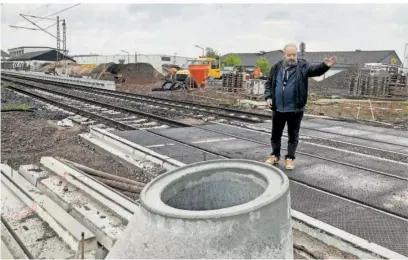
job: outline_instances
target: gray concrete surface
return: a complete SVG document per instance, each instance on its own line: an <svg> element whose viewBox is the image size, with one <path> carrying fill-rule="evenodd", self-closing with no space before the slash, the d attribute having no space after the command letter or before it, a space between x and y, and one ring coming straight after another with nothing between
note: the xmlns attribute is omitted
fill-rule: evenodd
<svg viewBox="0 0 408 260"><path fill-rule="evenodd" d="M282 162L278 167L295 181L313 185L385 210L407 216L406 194L408 185L404 181L379 174L329 162L320 159L299 155L296 161L297 168L293 171L284 170ZM374 209L368 208L343 199L331 196L324 192L305 186L294 189L295 194L292 198L293 208L301 212L311 214L310 208L317 210L313 215L318 219L368 240L384 246L402 254L408 255L408 246L402 239L408 236L408 220L379 212ZM178 129L155 130L166 136L184 141L209 150L215 151L232 158L250 159L263 162L270 151L270 146L252 144L248 146L242 144L248 142L200 129L192 128L176 128ZM187 163L204 160L203 152L187 146L178 144L160 137L150 138L140 131L114 132L128 140L150 147L149 149L169 157L177 156L177 160ZM308 152L346 162L368 167L375 170L389 171L400 176L407 176L406 167L402 164L390 161L378 160L360 155L351 154L346 151L341 152L322 147L314 148L307 146ZM208 125L204 127L217 129L262 142L268 142L270 136L239 128L235 128L216 125ZM347 215L346 212L352 212L366 215L368 217L355 218L351 215ZM372 225L365 222L365 218L374 218L376 224ZM382 235L385 231L393 235L385 237ZM311 197L303 203L303 199ZM346 207L346 211L340 210ZM326 203L327 199L331 203Z"/></svg>
<svg viewBox="0 0 408 260"><path fill-rule="evenodd" d="M205 162L186 166L162 175L149 183L141 193L140 206L140 212L135 214L128 226L108 255L106 259L141 258L277 258L293 259L293 246L290 209L289 182L287 178L282 172L271 166L246 160L220 160L222 161ZM208 204L208 196L212 197L213 204ZM240 188L242 195L236 193Z"/></svg>

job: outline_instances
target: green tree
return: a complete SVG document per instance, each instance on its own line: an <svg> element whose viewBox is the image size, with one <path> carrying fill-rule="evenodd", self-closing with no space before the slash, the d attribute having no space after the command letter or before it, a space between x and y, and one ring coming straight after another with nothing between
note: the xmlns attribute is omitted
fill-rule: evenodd
<svg viewBox="0 0 408 260"><path fill-rule="evenodd" d="M212 48L208 47L207 46L205 50L206 54L205 56L209 58L217 58L215 57L219 55L218 51Z"/></svg>
<svg viewBox="0 0 408 260"><path fill-rule="evenodd" d="M227 66L234 66L241 65L241 58L238 56L234 54L228 54L224 59L225 62Z"/></svg>
<svg viewBox="0 0 408 260"><path fill-rule="evenodd" d="M263 74L263 75L267 75L270 72L271 66L267 59L264 57L263 57L256 62L256 66L258 66L261 70Z"/></svg>

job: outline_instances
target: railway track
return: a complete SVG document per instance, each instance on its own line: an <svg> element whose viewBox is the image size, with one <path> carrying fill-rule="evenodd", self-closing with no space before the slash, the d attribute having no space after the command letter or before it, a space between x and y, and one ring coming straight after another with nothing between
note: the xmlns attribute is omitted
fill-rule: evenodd
<svg viewBox="0 0 408 260"><path fill-rule="evenodd" d="M125 107L131 110L136 110L147 113L147 116L156 115L162 118L172 118L182 123L182 118L194 118L205 122L222 123L244 127L254 130L269 133L271 129L263 129L255 123L265 122L263 120L270 119L269 116L251 112L239 111L233 109L217 107L181 101L171 101L166 99L137 94L120 92L116 91L99 89L91 89L84 87L70 84L52 83L52 85L46 85L43 89L49 89L57 94L75 96L79 98L83 97L87 97L92 100L107 104L121 104L121 107ZM361 153L390 160L399 161L408 161L408 154L385 149L380 144L396 145L386 141L376 141L377 147L336 140L319 136L302 134L300 139L305 140L309 143L313 143L321 147L327 146L346 150L357 153ZM345 134L340 134L336 133L335 136L342 136L360 140L364 140L373 142L373 140L358 136L351 137ZM329 132L312 128L302 127L302 129L307 129L318 133L333 134ZM398 145L401 148L408 148L408 146ZM40 81L36 80L34 82L45 83L45 81ZM208 114L207 118L202 114ZM23 77L16 77L22 79L26 79ZM118 107L113 105L114 108Z"/></svg>
<svg viewBox="0 0 408 260"><path fill-rule="evenodd" d="M125 93L112 90L96 89L70 84L64 84L47 81L34 80L37 82L50 83L55 86L72 91L80 91L81 95L88 93L94 95L99 95L99 98L103 98L108 99L108 97L117 99L113 102L124 102L129 101L128 106L134 106L139 110L149 109L154 114L158 113L169 112L176 114L188 115L189 117L202 119L204 114L229 119L230 121L215 120L217 118L207 117L206 120L217 123L226 123L256 130L256 124L266 120L270 121L270 115L245 111L202 104L197 104L184 101L175 101L163 98L153 97L146 95L130 93ZM342 148L359 153L364 153L377 156L383 158L393 160L398 160L407 156L407 154L385 149L379 144L392 145L396 144L382 140L380 141L360 136L352 136L340 133L333 133L319 129L311 128L302 126L301 128L312 132L328 134L349 138L353 140L359 140L363 141L376 142L377 147L336 140L315 135L307 134L301 134L301 139L306 139L310 142ZM402 148L408 148L408 146L399 144L398 146ZM149 108L140 104L150 104ZM201 113L197 115L190 111ZM20 79L26 79L21 76Z"/></svg>
<svg viewBox="0 0 408 260"><path fill-rule="evenodd" d="M166 118L136 110L132 110L128 108L116 106L98 101L59 92L30 84L23 80L6 78L5 80L13 81L24 86L29 88L35 91L29 91L14 87L13 89L22 93L38 98L69 110L105 121L109 122L113 126L118 126L123 129L144 130L167 139L199 150L222 158L232 158L232 157L213 150L206 149L199 146L158 133L149 128L134 124L135 121L125 122L117 120L123 119L123 115L119 113L127 112L126 117L137 116L139 121L141 115L145 121L150 119L148 118L153 118L164 123L168 123L173 126L193 127L232 137L237 139L244 140L259 144L265 146L269 146L269 143L222 131L213 130L199 126L187 124L173 119ZM327 162L350 167L358 171L386 177L396 180L408 183L408 178L406 177L365 167L328 158L318 155L300 151L298 153L306 156L319 159ZM353 197L349 197L340 193L329 190L331 189L323 188L317 184L306 182L299 179L295 176L289 178L295 182L312 187L318 190L338 196L344 199L352 201L390 214L395 215L407 220L408 219L405 215L394 212L382 207L368 203L364 199ZM114 117L102 116L100 113L104 106L110 109L102 110L107 114L115 115ZM157 126L158 124L154 124L156 128L163 128L163 125ZM80 103L72 104L73 100ZM60 99L55 102L56 98ZM48 94L48 97L43 96Z"/></svg>

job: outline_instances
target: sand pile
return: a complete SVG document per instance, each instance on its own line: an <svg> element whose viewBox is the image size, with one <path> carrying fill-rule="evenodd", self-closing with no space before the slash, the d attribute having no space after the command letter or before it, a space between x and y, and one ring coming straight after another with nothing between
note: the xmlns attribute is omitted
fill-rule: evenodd
<svg viewBox="0 0 408 260"><path fill-rule="evenodd" d="M93 70L93 68L82 67L81 65L75 65L68 69L71 76L76 77L88 76Z"/></svg>
<svg viewBox="0 0 408 260"><path fill-rule="evenodd" d="M77 65L76 63L70 60L67 60L65 64L65 62L66 61L62 60L58 62L46 63L44 63L42 67L37 71L41 72L45 72L56 67L57 68L63 68L65 65L66 64L68 68L69 67Z"/></svg>
<svg viewBox="0 0 408 260"><path fill-rule="evenodd" d="M73 77L79 77L86 76L94 69L90 68L84 67L71 61L67 61L65 65L65 61L62 61L50 63L44 63L42 67L37 70L40 72L46 72L55 69L58 74L62 73L62 72L66 64L66 68L69 75Z"/></svg>

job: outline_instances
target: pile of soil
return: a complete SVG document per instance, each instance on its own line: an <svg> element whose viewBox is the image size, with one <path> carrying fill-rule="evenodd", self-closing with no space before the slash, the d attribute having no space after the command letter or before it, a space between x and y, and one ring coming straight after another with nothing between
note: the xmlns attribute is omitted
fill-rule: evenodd
<svg viewBox="0 0 408 260"><path fill-rule="evenodd" d="M117 81L117 83L124 83L127 85L143 85L152 84L162 80L164 76L154 68L151 64L145 63L138 63L122 64L108 63L106 64L102 64L96 67L89 75L92 78L96 79Z"/></svg>
<svg viewBox="0 0 408 260"><path fill-rule="evenodd" d="M124 78L126 84L132 84L143 85L155 83L163 78L163 75L154 68L151 64L147 63L131 63L129 64L118 64L122 65L114 68L117 72L119 74Z"/></svg>
<svg viewBox="0 0 408 260"><path fill-rule="evenodd" d="M114 63L102 63L92 70L88 75L90 77L94 79L100 79L101 75L107 72L106 71L112 66L116 64Z"/></svg>

